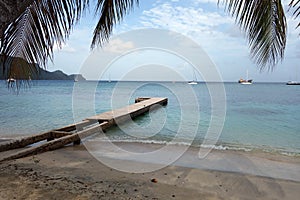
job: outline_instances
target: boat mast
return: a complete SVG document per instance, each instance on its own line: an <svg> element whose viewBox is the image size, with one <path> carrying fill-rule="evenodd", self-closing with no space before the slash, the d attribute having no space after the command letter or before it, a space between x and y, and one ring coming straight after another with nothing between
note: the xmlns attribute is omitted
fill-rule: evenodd
<svg viewBox="0 0 300 200"><path fill-rule="evenodd" d="M192 65L193 69L193 81L197 81L196 76L195 70L193 66Z"/></svg>

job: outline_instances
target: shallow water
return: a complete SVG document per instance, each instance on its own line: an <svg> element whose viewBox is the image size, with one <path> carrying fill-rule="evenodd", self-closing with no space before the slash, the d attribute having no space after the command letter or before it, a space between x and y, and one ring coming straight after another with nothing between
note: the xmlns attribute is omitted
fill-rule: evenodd
<svg viewBox="0 0 300 200"><path fill-rule="evenodd" d="M70 124L75 121L79 121L89 116L133 103L135 97L146 96L169 97L169 102L167 106L137 118L133 123L128 123L120 128L113 128L106 133L110 140L130 142L135 141L147 143L163 143L170 142L182 144L192 144L200 147L207 132L211 118L211 97L205 83L189 86L185 83L129 82L99 82L77 82L75 93L73 89L75 83L71 81L39 81L32 84L31 88L21 90L18 95L7 89L3 82L0 89L0 137L7 138L12 136L38 133ZM283 83L256 83L252 85L240 85L236 83L225 83L226 105L226 115L223 129L214 148L221 149L239 149L244 150L261 149L267 151L276 151L287 154L300 153L300 104L300 86L287 86ZM103 137L94 137L95 140L103 140ZM191 88L194 93L189 93ZM198 116L200 120L195 120Z"/></svg>

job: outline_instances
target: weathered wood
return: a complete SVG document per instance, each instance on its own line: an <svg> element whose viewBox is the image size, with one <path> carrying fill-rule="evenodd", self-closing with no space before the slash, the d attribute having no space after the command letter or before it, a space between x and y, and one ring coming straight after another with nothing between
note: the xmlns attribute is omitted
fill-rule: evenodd
<svg viewBox="0 0 300 200"><path fill-rule="evenodd" d="M94 121L101 121L99 122L108 121L113 121L111 120L118 121L125 121L122 119L130 119L127 117L135 117L139 115L148 111L152 107L156 105L166 105L168 100L167 98L151 98L128 106L126 107L103 113L87 118L87 120Z"/></svg>
<svg viewBox="0 0 300 200"><path fill-rule="evenodd" d="M83 130L77 133L59 138L53 140L45 143L38 146L34 146L20 151L3 158L0 159L0 163L1 162L9 160L21 158L30 155L32 155L43 152L57 149L69 144L96 133L101 133L101 132L109 127L107 122L104 122L104 123L93 126Z"/></svg>
<svg viewBox="0 0 300 200"><path fill-rule="evenodd" d="M135 103L136 103L150 99L150 97L140 97L135 99Z"/></svg>
<svg viewBox="0 0 300 200"><path fill-rule="evenodd" d="M82 127L84 127L92 124L95 123L88 120L83 120L83 121L69 125L55 130L56 131L60 131L69 132L74 131Z"/></svg>
<svg viewBox="0 0 300 200"><path fill-rule="evenodd" d="M58 138L73 134L72 132L58 131L51 131L50 134L49 138L47 138L47 141L50 141L56 139L54 138Z"/></svg>
<svg viewBox="0 0 300 200"><path fill-rule="evenodd" d="M63 131L51 131L51 136L54 138L58 138L63 137L69 135L73 134L72 133Z"/></svg>
<svg viewBox="0 0 300 200"><path fill-rule="evenodd" d="M84 121L83 121L73 124L54 130L50 131L35 135L24 137L17 139L12 140L4 142L1 142L0 147L0 152L14 149L21 148L28 146L28 145L36 143L44 140L48 140L48 141L52 140L58 137L53 137L52 131L59 131L68 132L76 130L78 128L80 128L95 123L87 120ZM58 136L57 133L56 136Z"/></svg>
<svg viewBox="0 0 300 200"><path fill-rule="evenodd" d="M47 132L36 135L27 137L23 137L19 139L16 139L1 143L0 148L0 152L9 150L13 149L22 148L34 143L42 141L48 139L50 136L50 132Z"/></svg>
<svg viewBox="0 0 300 200"><path fill-rule="evenodd" d="M15 153L4 158L0 158L0 162L7 160L15 159L34 154L59 148L71 143L80 144L81 140L82 139L91 135L97 132L103 132L107 129L111 127L127 121L153 109L159 108L158 104L159 105L166 105L169 100L166 98L137 98L136 103L123 108L104 113L85 119L84 121L73 124L54 130L40 134L12 141L8 141L0 144L0 152L13 149L26 147L31 144L45 140L48 141L37 146L30 147ZM76 133L74 132L76 129Z"/></svg>

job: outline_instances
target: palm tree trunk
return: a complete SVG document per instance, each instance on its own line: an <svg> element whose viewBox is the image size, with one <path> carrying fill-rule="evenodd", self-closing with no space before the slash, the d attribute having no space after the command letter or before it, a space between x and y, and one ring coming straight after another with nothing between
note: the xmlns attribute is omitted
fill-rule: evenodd
<svg viewBox="0 0 300 200"><path fill-rule="evenodd" d="M1 0L0 3L0 39L3 37L4 33L4 32L10 23L14 21L20 14L24 12L27 7L32 4L35 0Z"/></svg>

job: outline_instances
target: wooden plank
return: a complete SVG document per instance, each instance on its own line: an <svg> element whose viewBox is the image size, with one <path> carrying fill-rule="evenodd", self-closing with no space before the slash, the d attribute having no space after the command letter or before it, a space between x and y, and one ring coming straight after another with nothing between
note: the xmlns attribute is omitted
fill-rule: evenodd
<svg viewBox="0 0 300 200"><path fill-rule="evenodd" d="M111 111L110 111L97 115L88 118L85 120L97 121L101 121L99 122L106 121L111 121L112 119L116 120L120 120L123 118L134 117L135 117L150 110L150 108L155 105L166 105L168 99L166 98L153 98L142 101L138 102L139 103L132 104L123 108L118 109Z"/></svg>
<svg viewBox="0 0 300 200"><path fill-rule="evenodd" d="M72 143L81 139L89 136L98 132L100 133L109 127L107 122L104 122L104 123L93 126L83 130L77 133L59 138L53 140L45 143L38 146L30 147L10 155L6 157L0 159L0 163L1 162L9 160L21 158L30 155L32 155L43 152L57 149L62 147L68 144Z"/></svg>
<svg viewBox="0 0 300 200"><path fill-rule="evenodd" d="M35 135L33 135L12 140L5 142L1 142L0 147L0 152L14 149L26 147L27 146L41 141L50 139L50 141L53 138L56 138L52 136L52 132L55 131L73 131L80 127L88 125L94 123L94 122L89 121L85 120L77 123L66 126L65 127L50 131Z"/></svg>
<svg viewBox="0 0 300 200"><path fill-rule="evenodd" d="M73 124L54 130L40 134L20 139L21 140L9 141L4 144L0 144L0 151L4 151L17 148L25 147L31 144L44 140L48 139L48 142L41 144L38 146L31 147L18 152L4 158L0 158L0 162L7 160L23 157L28 155L35 154L42 152L56 149L64 146L73 142L75 144L80 144L80 139L87 137L97 132L104 131L110 127L115 125L119 123L125 122L142 114L149 111L151 108L160 107L157 105L166 105L169 99L165 98L139 98L136 103L123 108L122 108L104 113L88 118L84 121ZM77 133L71 132L77 130ZM101 124L94 124L98 122Z"/></svg>
<svg viewBox="0 0 300 200"><path fill-rule="evenodd" d="M54 140L54 138L58 138L73 134L73 133L62 131L51 131L51 136Z"/></svg>
<svg viewBox="0 0 300 200"><path fill-rule="evenodd" d="M91 124L95 122L92 122L88 120L84 120L82 121L77 123L71 124L61 128L57 129L54 130L57 131L63 131L67 132L76 131L74 130L81 128L79 127L83 127Z"/></svg>
<svg viewBox="0 0 300 200"><path fill-rule="evenodd" d="M24 137L17 139L16 139L1 143L0 146L0 152L14 149L18 148L22 148L34 143L36 143L45 140L50 137L50 132L51 131L35 135L34 136Z"/></svg>
<svg viewBox="0 0 300 200"><path fill-rule="evenodd" d="M136 103L150 99L152 97L140 97L135 99L135 103Z"/></svg>

